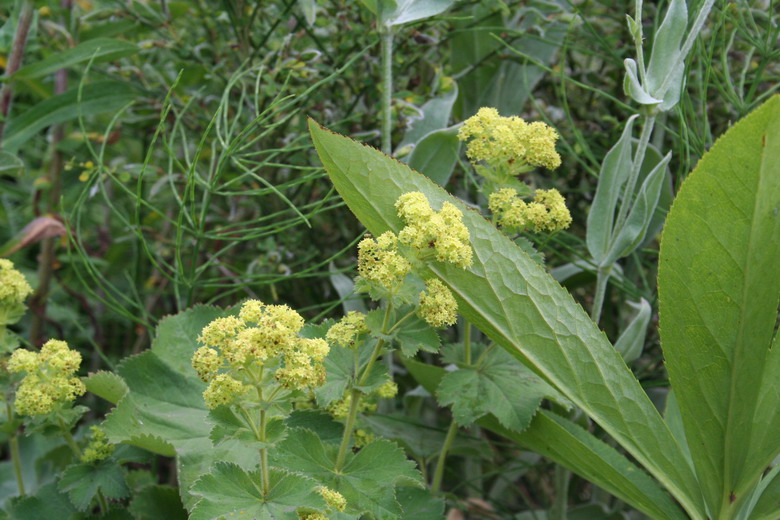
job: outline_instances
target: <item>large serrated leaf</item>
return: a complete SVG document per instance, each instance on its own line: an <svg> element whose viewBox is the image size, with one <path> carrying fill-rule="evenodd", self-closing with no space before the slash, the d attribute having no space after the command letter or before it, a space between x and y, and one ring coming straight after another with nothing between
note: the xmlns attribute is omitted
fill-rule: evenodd
<svg viewBox="0 0 780 520"><path fill-rule="evenodd" d="M128 390L127 386L122 378L116 374L106 371L101 371L88 375L83 381L88 391L108 401L114 405L125 395Z"/></svg>
<svg viewBox="0 0 780 520"><path fill-rule="evenodd" d="M104 428L111 441L131 444L169 456L176 454L178 475L184 504L190 509L194 504L194 498L186 491L191 484L217 461L235 462L250 468L260 460L258 450L249 450L237 440L227 441L215 448L209 438L213 425L208 419L209 412L206 408L201 395L206 385L198 379L190 364L191 357L198 346L197 337L204 326L214 319L226 315L224 311L212 307L198 306L160 321L151 350L125 360L117 367L117 372L125 381L129 390L105 421Z"/></svg>
<svg viewBox="0 0 780 520"><path fill-rule="evenodd" d="M402 224L393 205L402 193L419 191L425 194L436 210L447 200L464 211L464 224L469 228L475 263L467 271L436 262L430 265L430 270L448 285L458 300L461 312L467 319L586 412L671 491L694 518L703 518L700 494L691 468L686 465L681 450L654 406L620 356L579 305L545 270L477 213L416 172L373 149L328 131L311 121L310 128L316 148L334 184L350 208L371 232L378 235L387 230L400 231Z"/></svg>
<svg viewBox="0 0 780 520"><path fill-rule="evenodd" d="M661 338L667 366L682 414L686 434L706 500L716 519L741 501L780 448L778 432L780 374L776 360L767 358L776 323L780 278L776 260L780 257L780 166L776 156L780 144L780 97L776 96L728 130L704 156L682 186L667 219L660 252L659 280Z"/></svg>

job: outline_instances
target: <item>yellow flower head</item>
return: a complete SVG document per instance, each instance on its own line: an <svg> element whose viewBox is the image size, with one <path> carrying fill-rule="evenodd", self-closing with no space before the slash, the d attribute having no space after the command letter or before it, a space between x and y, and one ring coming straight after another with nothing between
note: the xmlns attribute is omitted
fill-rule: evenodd
<svg viewBox="0 0 780 520"><path fill-rule="evenodd" d="M87 390L80 379L74 376L81 363L81 355L76 351L69 349L66 342L57 340L49 340L38 353L19 348L13 352L7 366L11 373L27 372L16 392L15 407L18 414L31 416L46 414L84 394Z"/></svg>
<svg viewBox="0 0 780 520"><path fill-rule="evenodd" d="M91 434L89 443L82 454L81 461L84 463L94 463L108 458L115 451L115 445L109 443L105 432L98 426L91 426L90 428Z"/></svg>
<svg viewBox="0 0 780 520"><path fill-rule="evenodd" d="M352 400L351 393L346 393L343 398L333 402L328 405L327 410L334 419L346 419L348 415ZM372 412L377 409L377 404L366 398L359 400L358 407L358 413Z"/></svg>
<svg viewBox="0 0 780 520"><path fill-rule="evenodd" d="M398 392L398 387L396 383L392 381L388 381L380 386L376 391L378 397L388 399L392 398L396 396Z"/></svg>
<svg viewBox="0 0 780 520"><path fill-rule="evenodd" d="M366 238L358 244L358 272L361 278L368 282L379 286L391 292L398 290L411 270L411 264L397 252L397 237L391 232L385 232L376 239Z"/></svg>
<svg viewBox="0 0 780 520"><path fill-rule="evenodd" d="M342 512L346 509L347 502L343 495L340 493L324 486L320 486L317 490L321 496L322 496L329 508Z"/></svg>
<svg viewBox="0 0 780 520"><path fill-rule="evenodd" d="M242 395L250 389L250 387L226 374L217 374L211 381L203 394L204 400L207 408L213 409L221 405L228 405L233 403Z"/></svg>
<svg viewBox="0 0 780 520"><path fill-rule="evenodd" d="M202 330L199 341L205 345L197 349L192 358L192 365L199 377L209 384L203 395L208 408L213 408L222 404L232 404L238 396L243 395L252 385L263 384L259 379L254 379L259 370L266 366L273 366L275 380L283 387L304 390L324 384L325 370L323 362L330 348L326 340L304 338L299 335L305 323L299 313L285 305L266 305L257 300L249 300L242 305L238 317L228 317L215 319Z"/></svg>
<svg viewBox="0 0 780 520"><path fill-rule="evenodd" d="M374 441L375 437L373 434L363 429L356 429L354 433L354 442L355 446L359 448L365 446Z"/></svg>
<svg viewBox="0 0 780 520"><path fill-rule="evenodd" d="M427 254L433 253L437 261L451 263L461 268L466 268L472 264L473 251L469 242L470 238L469 229L462 223L463 214L457 207L448 202L444 202L441 210L437 212L432 209L425 195L419 192L410 192L400 196L395 205L399 216L406 224L399 234L399 241L415 250L423 257Z"/></svg>
<svg viewBox="0 0 780 520"><path fill-rule="evenodd" d="M489 196L489 207L495 216L499 225L504 228L517 230L528 229L535 231L547 231L552 232L566 229L571 223L572 219L561 194L556 189L546 190L536 190L534 200L528 204L520 198L515 190L511 188L503 188Z"/></svg>
<svg viewBox="0 0 780 520"><path fill-rule="evenodd" d="M420 292L420 301L418 311L419 316L425 320L430 325L435 328L441 328L446 326L455 324L457 317L457 303L449 289L439 279L431 279L426 281L426 291Z"/></svg>
<svg viewBox="0 0 780 520"><path fill-rule="evenodd" d="M473 116L465 121L458 134L459 140L468 141L466 154L474 163L482 161L493 168L515 175L528 171L531 167L542 166L548 169L555 169L561 164L560 157L555 150L555 144L559 136L555 130L542 122L527 123L520 117L502 117L495 108L483 107Z"/></svg>
<svg viewBox="0 0 780 520"><path fill-rule="evenodd" d="M16 269L11 261L6 259L0 259L0 326L15 323L21 316L24 312L24 301L33 291L23 275Z"/></svg>
<svg viewBox="0 0 780 520"><path fill-rule="evenodd" d="M358 344L358 338L369 331L366 322L366 316L360 312L351 311L328 330L326 337L328 342L347 348L356 348Z"/></svg>

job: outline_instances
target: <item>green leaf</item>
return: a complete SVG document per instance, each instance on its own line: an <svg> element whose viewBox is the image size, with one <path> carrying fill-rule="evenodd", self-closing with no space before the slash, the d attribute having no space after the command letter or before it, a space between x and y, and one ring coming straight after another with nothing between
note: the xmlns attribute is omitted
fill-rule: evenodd
<svg viewBox="0 0 780 520"><path fill-rule="evenodd" d="M183 506L177 489L171 486L153 485L144 488L134 495L128 507L129 512L132 513L135 520L187 520L187 513Z"/></svg>
<svg viewBox="0 0 780 520"><path fill-rule="evenodd" d="M378 520L398 518L403 512L395 497L395 485L421 485L421 478L413 462L407 460L402 450L390 441L384 440L377 440L363 447L357 454L349 453L340 471L334 471L338 448L334 445L324 444L315 433L309 430L300 429L290 432L288 437L271 456L274 465L314 478L323 484L341 493L348 502L346 513L367 514Z"/></svg>
<svg viewBox="0 0 780 520"><path fill-rule="evenodd" d="M458 138L456 129L450 128L431 132L419 141L410 155L408 163L411 168L422 173L441 186L446 186L457 162L460 150L460 142Z"/></svg>
<svg viewBox="0 0 780 520"><path fill-rule="evenodd" d="M460 425L467 425L490 413L496 416L501 424L510 430L521 431L526 428L535 414L543 398L557 394L552 388L506 352L494 349L484 360L478 368L463 368L446 374L437 389L437 396L441 405L452 406L453 416Z"/></svg>
<svg viewBox="0 0 780 520"><path fill-rule="evenodd" d="M595 195L587 220L586 242L589 252L597 264L601 265L609 250L614 225L615 213L621 192L621 188L627 179L632 167L632 135L634 122L638 116L631 116L627 121L621 137L606 155L602 163Z"/></svg>
<svg viewBox="0 0 780 520"><path fill-rule="evenodd" d="M86 117L108 112L116 112L134 100L137 95L136 91L126 83L111 81L102 81L84 86L79 100L79 88L75 87L62 94L51 97L41 102L8 122L3 143L4 151L14 153L27 141L41 130L51 125L76 119L80 117Z"/></svg>
<svg viewBox="0 0 780 520"><path fill-rule="evenodd" d="M405 133L401 142L398 146L399 151L405 147L419 143L423 138L433 132L443 129L448 126L451 117L452 109L458 95L458 91L457 84L453 84L452 88L441 95L431 99L420 107L421 116L411 122L410 129Z"/></svg>
<svg viewBox="0 0 780 520"><path fill-rule="evenodd" d="M335 421L330 414L317 410L299 410L294 412L287 418L286 423L289 428L306 428L315 431L323 442L333 443L338 444L342 438L343 432L343 425Z"/></svg>
<svg viewBox="0 0 780 520"><path fill-rule="evenodd" d="M769 350L776 324L780 277L776 264L780 254L780 166L774 154L780 145L780 96L776 96L729 129L702 158L682 186L668 216L661 245L658 283L662 346L704 495L714 518L739 503L780 449L778 392L780 387L777 353Z"/></svg>
<svg viewBox="0 0 780 520"><path fill-rule="evenodd" d="M15 155L4 151L0 151L0 176L13 176L15 177L21 174L24 170L24 163Z"/></svg>
<svg viewBox="0 0 780 520"><path fill-rule="evenodd" d="M603 262L604 265L611 265L617 260L631 254L642 242L655 212L666 175L666 167L671 157L671 151L655 167L647 176L637 192L625 222L612 243Z"/></svg>
<svg viewBox="0 0 780 520"><path fill-rule="evenodd" d="M641 355L645 340L648 326L652 313L652 309L649 303L642 297L638 303L628 302L627 304L637 310L637 313L619 337L615 343L615 348L627 363L633 362Z"/></svg>
<svg viewBox="0 0 780 520"><path fill-rule="evenodd" d="M397 498L403 510L402 519L407 520L441 520L444 516L445 501L441 498L433 497L429 490L412 487L400 487L397 492Z"/></svg>
<svg viewBox="0 0 780 520"><path fill-rule="evenodd" d="M628 58L624 60L626 75L624 81L624 92L636 102L643 105L658 105L663 101L654 97L647 91L640 81L638 71L638 66L635 60Z"/></svg>
<svg viewBox="0 0 780 520"><path fill-rule="evenodd" d="M324 362L327 376L325 383L314 390L318 406L325 407L334 401L341 399L346 391L353 382L355 378L354 369L354 351L333 344Z"/></svg>
<svg viewBox="0 0 780 520"><path fill-rule="evenodd" d="M651 56L649 62L646 75L646 86L649 92L655 97L664 100L659 109L664 110L670 110L678 101L683 79L684 63L680 59L681 45L686 33L688 21L688 14L685 0L671 0L663 21L655 33ZM668 76L675 76L665 93L660 91L662 85Z"/></svg>
<svg viewBox="0 0 780 520"><path fill-rule="evenodd" d="M60 69L71 67L78 64L89 62L96 63L116 60L120 58L132 55L138 52L138 47L134 44L125 40L102 38L98 38L83 42L75 47L54 54L44 59L23 67L16 72L10 79L15 80L27 80L41 77L52 73Z"/></svg>
<svg viewBox="0 0 780 520"><path fill-rule="evenodd" d="M398 344L404 356L412 357L420 350L427 352L438 352L441 345L441 340L436 330L431 327L421 318L415 314L415 315L404 321L395 332L394 339Z"/></svg>
<svg viewBox="0 0 780 520"><path fill-rule="evenodd" d="M780 466L775 466L758 485L761 492L756 503L752 509L749 518L752 520L774 520L780 517Z"/></svg>
<svg viewBox="0 0 780 520"><path fill-rule="evenodd" d="M278 418L271 418L266 427L266 443L261 443L244 418L237 415L229 406L220 406L209 413L208 420L214 424L209 436L215 446L234 440L244 445L249 449L258 449L264 446L270 447L283 438L286 432L285 422Z"/></svg>
<svg viewBox="0 0 780 520"><path fill-rule="evenodd" d="M446 11L454 2L454 0L396 0L396 7L392 12L383 16L384 23L389 26L398 26L431 17Z"/></svg>
<svg viewBox="0 0 780 520"><path fill-rule="evenodd" d="M130 493L125 482L123 469L115 463L110 461L105 461L95 465L89 464L79 464L68 467L63 473L57 486L61 492L67 493L71 502L78 511L86 511L99 491L107 498L112 499L126 498Z"/></svg>
<svg viewBox="0 0 780 520"><path fill-rule="evenodd" d="M260 486L261 476L259 471L248 472L235 464L220 462L214 466L211 472L203 476L194 483L190 492L199 498L188 520L219 520L230 517L260 520L298 520L297 508L325 509L325 502L316 491L317 482L303 476L290 474L277 470L270 470L270 482L268 495L264 495Z"/></svg>
<svg viewBox="0 0 780 520"><path fill-rule="evenodd" d="M298 0L298 4L303 14L309 28L311 28L314 24L316 20L316 0Z"/></svg>
<svg viewBox="0 0 780 520"><path fill-rule="evenodd" d="M10 519L15 520L67 519L76 512L67 495L58 491L56 483L52 482L42 487L33 495L24 497L10 507Z"/></svg>
<svg viewBox="0 0 780 520"><path fill-rule="evenodd" d="M595 420L674 494L694 517L701 518L700 493L691 469L679 462L685 458L658 412L620 356L579 305L547 272L481 216L424 177L373 149L327 131L311 121L310 128L316 148L332 180L349 207L372 233L377 235L388 230L399 232L402 226L393 204L402 193L419 191L425 194L436 210L447 200L462 209L474 251L474 264L467 270L432 262L429 269L449 287L458 300L460 312L490 338L517 358Z"/></svg>
<svg viewBox="0 0 780 520"><path fill-rule="evenodd" d="M124 380L119 376L112 372L104 371L100 371L84 378L83 381L88 391L108 401L114 405L125 395L128 390Z"/></svg>
<svg viewBox="0 0 780 520"><path fill-rule="evenodd" d="M477 421L479 426L504 436L531 450L539 453L571 470L636 508L657 519L687 520L687 518L657 483L620 453L574 423L545 410L541 410L534 417L529 427L524 432L515 432L503 427L494 416L488 415ZM432 393L447 372L442 368L410 360L404 360L405 367L419 383Z"/></svg>
<svg viewBox="0 0 780 520"><path fill-rule="evenodd" d="M112 442L130 444L167 456L177 455L177 470L184 504L189 508L195 504L187 489L198 477L207 472L215 461L236 462L249 469L259 462L259 451L247 448L234 439L224 442L218 447L214 447L209 436L213 426L208 420L209 411L205 406L202 396L205 385L197 376L190 365L191 356L198 347L197 337L204 326L214 319L225 316L226 312L212 307L198 306L163 320L158 325L151 349L123 361L116 370L130 389L105 420L104 429Z"/></svg>

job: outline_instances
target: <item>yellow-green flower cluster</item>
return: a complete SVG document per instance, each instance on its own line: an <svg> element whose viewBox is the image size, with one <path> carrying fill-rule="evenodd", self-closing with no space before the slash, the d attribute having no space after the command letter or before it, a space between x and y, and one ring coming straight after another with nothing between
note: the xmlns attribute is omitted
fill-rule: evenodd
<svg viewBox="0 0 780 520"><path fill-rule="evenodd" d="M368 282L379 286L388 291L393 292L400 288L405 278L411 270L411 264L397 251L398 239L394 233L388 231L379 236L376 240L367 237L358 244L358 272L361 278Z"/></svg>
<svg viewBox="0 0 780 520"><path fill-rule="evenodd" d="M212 408L225 404L231 404L259 381L253 379L260 369L269 364L273 366L276 380L284 387L302 390L318 386L325 382L325 372L323 361L330 350L326 340L305 338L299 336L305 322L300 315L286 305L266 305L257 300L250 300L243 304L238 317L233 316L215 319L203 329L198 339L203 345L193 354L192 365L200 378L209 385L203 394L207 407Z"/></svg>
<svg viewBox="0 0 780 520"><path fill-rule="evenodd" d="M434 328L441 328L446 326L455 324L457 317L457 303L454 297L448 288L439 279L431 279L426 281L426 291L421 292L419 300L418 315Z"/></svg>
<svg viewBox="0 0 780 520"><path fill-rule="evenodd" d="M32 293L32 289L22 274L16 269L11 261L6 259L0 259L0 326L9 325L16 322L24 312L24 300Z"/></svg>
<svg viewBox="0 0 780 520"><path fill-rule="evenodd" d="M366 316L361 312L351 311L327 331L326 340L331 344L335 344L347 348L356 348L358 344L358 338L363 334L367 333L369 330L366 324Z"/></svg>
<svg viewBox="0 0 780 520"><path fill-rule="evenodd" d="M329 518L324 514L317 512L306 512L304 513L299 513L300 520L329 520Z"/></svg>
<svg viewBox="0 0 780 520"><path fill-rule="evenodd" d="M351 393L347 393L343 398L332 402L328 405L327 410L334 419L346 419L349 414L349 410L352 402L352 398ZM372 412L377 409L377 404L366 398L361 398L358 403L358 413Z"/></svg>
<svg viewBox="0 0 780 520"><path fill-rule="evenodd" d="M85 463L91 463L98 462L107 458L112 455L115 449L115 445L109 443L105 432L98 426L91 426L90 429L91 433L89 443L82 454L81 461Z"/></svg>
<svg viewBox="0 0 780 520"><path fill-rule="evenodd" d="M461 141L467 141L467 156L474 162L482 161L493 168L514 175L528 171L529 167L542 166L551 170L557 168L562 162L554 147L559 136L555 130L542 122L527 123L520 117L502 117L495 108L483 107L473 116L465 121L459 132L458 136Z"/></svg>
<svg viewBox="0 0 780 520"><path fill-rule="evenodd" d="M465 268L471 265L473 252L469 241L470 237L468 228L462 222L463 214L457 207L448 202L444 202L439 213L433 210L424 194L420 192L410 192L400 196L395 205L399 216L406 224L399 234L398 238L400 242L414 249L423 255L434 253L437 260L443 262L451 263L461 268Z"/></svg>
<svg viewBox="0 0 780 520"><path fill-rule="evenodd" d="M356 429L354 433L354 442L355 446L359 448L365 446L374 441L375 437L373 434L363 429Z"/></svg>
<svg viewBox="0 0 780 520"><path fill-rule="evenodd" d="M81 363L81 355L76 351L69 349L66 342L58 340L48 340L39 353L21 349L15 350L8 361L7 368L11 373L27 372L16 392L15 407L18 414L31 416L46 414L84 394L87 390L80 379L74 376Z"/></svg>
<svg viewBox="0 0 780 520"><path fill-rule="evenodd" d="M500 226L509 229L530 229L534 231L558 231L568 228L572 220L564 198L556 189L544 190L536 190L534 200L528 204L520 198L516 190L509 188L503 188L489 196L489 206Z"/></svg>
<svg viewBox="0 0 780 520"><path fill-rule="evenodd" d="M320 486L317 490L322 497L329 508L341 512L345 510L347 502L342 494L324 486Z"/></svg>
<svg viewBox="0 0 780 520"><path fill-rule="evenodd" d="M377 388L376 393L379 398L388 399L392 398L396 396L398 392L398 386L394 381L390 380Z"/></svg>

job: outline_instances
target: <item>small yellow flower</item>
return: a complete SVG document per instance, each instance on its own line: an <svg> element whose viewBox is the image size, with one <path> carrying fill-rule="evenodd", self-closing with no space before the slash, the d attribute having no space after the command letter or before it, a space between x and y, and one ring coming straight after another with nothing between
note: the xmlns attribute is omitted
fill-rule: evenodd
<svg viewBox="0 0 780 520"><path fill-rule="evenodd" d="M512 175L517 175L537 166L542 166L548 169L555 169L560 165L561 160L555 149L555 144L559 136L555 130L542 122L527 123L520 117L502 117L495 108L483 107L473 116L465 121L458 134L459 140L468 141L466 154L475 163L481 161L491 167Z"/></svg>
<svg viewBox="0 0 780 520"><path fill-rule="evenodd" d="M207 408L213 409L221 405L227 405L231 404L249 390L249 386L233 378L226 374L218 374L213 378L204 392L203 395Z"/></svg>
<svg viewBox="0 0 780 520"><path fill-rule="evenodd" d="M13 352L7 366L11 373L27 372L16 392L15 405L17 413L30 416L46 414L84 394L87 390L81 380L73 376L81 364L81 355L76 351L69 349L66 342L58 340L50 340L42 346L40 353L19 349Z"/></svg>
<svg viewBox="0 0 780 520"><path fill-rule="evenodd" d="M432 209L425 195L419 192L409 192L400 196L395 205L399 216L406 224L399 234L399 241L415 250L422 256L432 253L438 261L451 263L461 268L466 268L472 264L473 251L469 242L470 238L469 229L462 223L463 214L457 207L448 202L444 202L441 210L437 212Z"/></svg>
<svg viewBox="0 0 780 520"><path fill-rule="evenodd" d="M347 502L343 495L340 493L324 486L320 486L317 491L322 496L329 508L342 512L346 509Z"/></svg>
<svg viewBox="0 0 780 520"><path fill-rule="evenodd" d="M370 443L375 439L374 435L363 429L358 429L354 431L354 436L355 440L354 443L356 447L360 448L365 446Z"/></svg>
<svg viewBox="0 0 780 520"><path fill-rule="evenodd" d="M217 373L222 364L222 360L219 354L215 349L208 347L200 347L195 353L192 359L192 365L195 369L200 379L208 383Z"/></svg>
<svg viewBox="0 0 780 520"><path fill-rule="evenodd" d="M411 270L411 264L397 252L397 237L391 232L385 232L377 239L367 238L358 243L358 272L361 278L368 282L379 286L391 292L398 290Z"/></svg>
<svg viewBox="0 0 780 520"><path fill-rule="evenodd" d="M328 342L347 348L355 348L358 343L358 338L369 331L366 322L366 318L365 314L353 311L351 311L328 330L326 337Z"/></svg>
<svg viewBox="0 0 780 520"><path fill-rule="evenodd" d="M108 458L115 451L115 445L109 443L105 433L99 426L90 426L91 433L90 440L82 455L81 460L84 463L94 463Z"/></svg>
<svg viewBox="0 0 780 520"><path fill-rule="evenodd" d="M455 324L457 317L457 303L449 289L439 279L431 279L426 281L426 291L420 292L420 301L418 311L419 316L425 320L429 325L435 328L439 328Z"/></svg>
<svg viewBox="0 0 780 520"><path fill-rule="evenodd" d="M489 196L489 207L501 227L509 229L530 229L534 231L546 231L553 232L565 229L570 225L572 220L564 199L557 190L536 190L533 202L527 203L521 200L516 191L510 188L503 188Z"/></svg>
<svg viewBox="0 0 780 520"><path fill-rule="evenodd" d="M22 274L14 268L14 264L10 260L4 259L0 259L0 306L15 306L22 305L24 301L33 291L31 287Z"/></svg>
<svg viewBox="0 0 780 520"><path fill-rule="evenodd" d="M378 397L388 399L392 398L396 396L398 392L398 387L396 383L392 381L388 381L380 386L376 391Z"/></svg>

